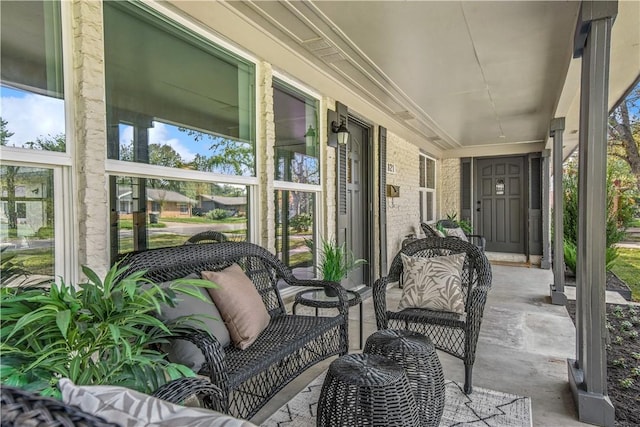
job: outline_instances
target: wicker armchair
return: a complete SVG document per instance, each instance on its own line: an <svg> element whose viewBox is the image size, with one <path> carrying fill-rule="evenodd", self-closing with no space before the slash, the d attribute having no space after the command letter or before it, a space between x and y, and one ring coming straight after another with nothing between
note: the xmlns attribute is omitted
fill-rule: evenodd
<svg viewBox="0 0 640 427"><path fill-rule="evenodd" d="M473 244L453 237L441 238L431 237L414 241L403 247L393 260L388 275L377 280L373 286L373 299L378 329L405 329L418 332L430 337L433 343L437 348L463 360L465 367L465 382L464 391L468 394L472 392L472 370L475 359L476 347L484 309L492 278L490 265L485 255ZM462 274L463 293L465 300L465 315L446 312L419 308L407 308L401 311L389 311L386 304L386 292L388 283L398 282L403 273L403 264L401 254L417 257L430 257L462 253L466 253Z"/></svg>
<svg viewBox="0 0 640 427"><path fill-rule="evenodd" d="M184 244L205 243L209 243L224 242L228 241L227 236L220 232L212 230L208 230L203 232L198 233L190 237Z"/></svg>
<svg viewBox="0 0 640 427"><path fill-rule="evenodd" d="M444 237L441 232L431 225L426 223L421 223L420 226L423 232L427 238L432 237Z"/></svg>
<svg viewBox="0 0 640 427"><path fill-rule="evenodd" d="M447 229L460 229L459 234L464 235L466 239L475 244L481 251L485 251L486 244L486 240L484 236L475 234L468 234L464 233L457 223L451 220L447 219L437 221L437 227Z"/></svg>

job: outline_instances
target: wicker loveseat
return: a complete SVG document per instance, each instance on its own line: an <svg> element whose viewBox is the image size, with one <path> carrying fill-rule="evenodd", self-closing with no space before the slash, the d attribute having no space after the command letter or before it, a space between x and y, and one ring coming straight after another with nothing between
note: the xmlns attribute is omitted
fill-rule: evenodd
<svg viewBox="0 0 640 427"><path fill-rule="evenodd" d="M430 237L412 241L402 248L392 262L388 275L377 280L373 286L373 299L377 325L377 329L405 329L421 333L430 337L433 343L437 348L463 360L465 367L465 381L464 390L467 394L472 392L472 372L483 313L488 293L491 287L492 276L490 265L485 255L476 245L454 237ZM401 254L413 257L434 257L458 254L466 254L461 274L462 289L464 304L464 314L458 314L445 311L438 311L422 308L407 308L397 311L388 309L386 301L387 285L398 281L403 275L404 266Z"/></svg>
<svg viewBox="0 0 640 427"><path fill-rule="evenodd" d="M348 309L346 292L339 284L315 280L302 280L295 278L289 268L266 249L248 242L222 242L187 245L156 249L128 254L120 259L121 265L128 265L127 274L135 271L146 270L145 276L157 283L166 282L204 271L219 271L235 264L239 265L252 282L260 295L270 317L268 326L247 349L241 350L231 344L223 348L214 337L206 333L195 333L185 338L197 345L204 355L206 362L199 373L207 376L222 390L223 398L212 403L212 409L248 420L272 397L287 384L310 366L333 355L346 354L348 350ZM333 317L319 317L288 314L278 288L284 284L293 286L330 287L337 291L340 302L337 315Z"/></svg>

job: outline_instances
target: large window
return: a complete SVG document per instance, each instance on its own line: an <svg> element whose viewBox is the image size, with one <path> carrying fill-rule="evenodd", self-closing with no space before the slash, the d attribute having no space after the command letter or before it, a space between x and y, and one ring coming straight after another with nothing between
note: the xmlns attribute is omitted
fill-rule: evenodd
<svg viewBox="0 0 640 427"><path fill-rule="evenodd" d="M419 174L420 180L419 184L420 206L420 222L431 223L436 220L435 215L436 179L435 160L420 153L419 162Z"/></svg>
<svg viewBox="0 0 640 427"><path fill-rule="evenodd" d="M123 252L181 244L190 236L206 229L222 231L231 238L246 240L248 233L248 187L255 179L255 77L254 64L213 44L200 35L180 26L139 3L104 2L106 96L107 106L108 150L112 215L111 234L112 259Z"/></svg>
<svg viewBox="0 0 640 427"><path fill-rule="evenodd" d="M320 178L320 154L318 124L318 100L290 84L278 79L274 79L273 90L275 137L274 157L275 161L276 239L276 251L281 260L291 268L298 277L315 277L315 259L312 247L317 233L317 201L321 194Z"/></svg>
<svg viewBox="0 0 640 427"><path fill-rule="evenodd" d="M46 151L66 152L65 122L61 14L61 3L54 1L1 1L0 6L1 27L0 66L0 244L3 267L3 283L13 277L5 275L5 261L20 266L29 274L28 279L50 278L64 274L64 258L58 251L64 247L64 233L55 233L63 227L55 212L63 209L59 178L62 164L69 164L68 155L49 156ZM27 153L27 150L36 150L41 153Z"/></svg>

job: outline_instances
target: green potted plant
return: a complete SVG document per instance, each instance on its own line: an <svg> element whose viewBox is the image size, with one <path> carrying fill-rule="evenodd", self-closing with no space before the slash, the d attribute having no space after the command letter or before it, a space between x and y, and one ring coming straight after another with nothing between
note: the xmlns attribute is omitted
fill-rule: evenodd
<svg viewBox="0 0 640 427"><path fill-rule="evenodd" d="M356 259L352 251L346 249L345 243L338 245L334 239L328 240L322 239L320 250L320 259L318 265L318 271L323 280L333 282L340 283L348 274L359 266L365 264L367 260L361 259ZM328 296L337 296L332 289L324 288ZM306 240L307 245L313 250L313 241Z"/></svg>
<svg viewBox="0 0 640 427"><path fill-rule="evenodd" d="M122 277L126 269L115 264L102 280L90 269L84 266L83 271L88 280L76 287L61 283L51 283L46 287L8 287L3 277L0 290L0 309L2 313L2 326L0 330L0 382L44 395L58 396L57 383L63 376L80 385L97 384L119 385L149 394L171 379L195 375L188 367L168 362L158 347L176 333L190 331L185 323L191 315L166 324L154 317L164 304L172 305L176 304L177 292L201 298L199 287L214 287L213 282L197 279L183 279L161 286L142 278L144 271Z"/></svg>

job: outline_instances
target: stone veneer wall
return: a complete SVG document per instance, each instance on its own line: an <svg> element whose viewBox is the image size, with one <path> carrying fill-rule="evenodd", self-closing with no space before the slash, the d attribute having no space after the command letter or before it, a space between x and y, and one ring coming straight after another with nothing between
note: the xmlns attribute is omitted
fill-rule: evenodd
<svg viewBox="0 0 640 427"><path fill-rule="evenodd" d="M103 33L103 15L102 2L75 0L71 5L72 24L73 92L71 100L73 111L75 158L74 198L73 203L78 218L77 265L87 265L101 275L105 272L109 265L108 232L109 216L107 187L105 183L106 135L106 120Z"/></svg>
<svg viewBox="0 0 640 427"><path fill-rule="evenodd" d="M447 214L456 213L458 218L460 218L461 196L460 192L461 182L461 161L457 158L443 159L437 162L438 166L437 171L438 176L437 191L438 207L436 217L438 219L446 218Z"/></svg>
<svg viewBox="0 0 640 427"><path fill-rule="evenodd" d="M270 63L262 62L257 65L258 83L258 125L259 132L257 136L257 161L259 165L259 186L258 190L260 195L259 210L260 214L257 219L261 232L259 244L275 253L275 207L274 202L275 198L273 180L275 173L274 155L275 135L275 128L273 104L273 71Z"/></svg>
<svg viewBox="0 0 640 427"><path fill-rule="evenodd" d="M393 133L387 132L387 162L396 165L396 174L387 174L386 179L387 184L398 185L400 189L400 197L391 199L387 197L387 261L389 265L399 250L406 235L413 233L417 234L421 233L420 229L419 196L419 148Z"/></svg>

